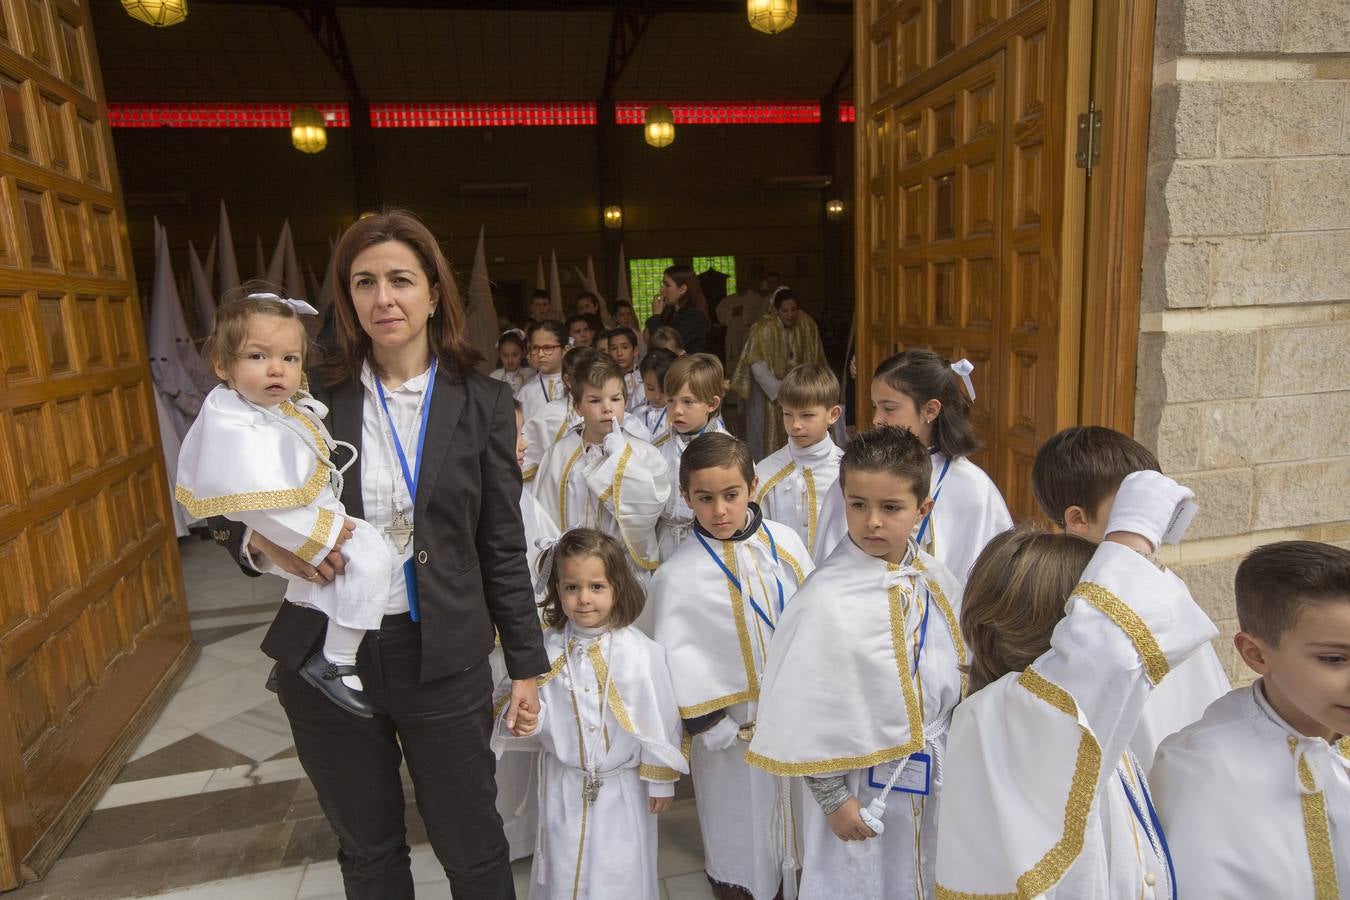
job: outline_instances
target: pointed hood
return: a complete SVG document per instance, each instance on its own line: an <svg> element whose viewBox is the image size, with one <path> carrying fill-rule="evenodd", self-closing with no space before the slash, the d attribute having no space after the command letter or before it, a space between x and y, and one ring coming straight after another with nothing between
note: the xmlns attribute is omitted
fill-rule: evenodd
<svg viewBox="0 0 1350 900"><path fill-rule="evenodd" d="M537 261L536 286L536 290L547 290L548 288L542 256L538 256Z"/></svg>
<svg viewBox="0 0 1350 900"><path fill-rule="evenodd" d="M466 313L466 328L468 340L482 356L479 369L489 373L496 366L496 343L498 336L498 321L487 269L485 246L485 229L481 227L468 289Z"/></svg>
<svg viewBox="0 0 1350 900"><path fill-rule="evenodd" d="M284 290L288 289L285 283L285 257L287 240L289 233L289 224L288 220L284 222L266 269L265 278L268 283Z"/></svg>
<svg viewBox="0 0 1350 900"><path fill-rule="evenodd" d="M630 294L628 276L628 271L622 244L621 243L619 251L616 293L616 302L621 300L631 303L632 299Z"/></svg>
<svg viewBox="0 0 1350 900"><path fill-rule="evenodd" d="M588 254L587 261L587 270L583 280L587 290L595 294L598 300L600 317L606 328L612 328L615 324L606 298L600 289L592 256Z"/></svg>
<svg viewBox="0 0 1350 900"><path fill-rule="evenodd" d="M551 298L551 315L562 321L565 317L563 309L562 291L557 258L555 249L551 254L548 290Z"/></svg>
<svg viewBox="0 0 1350 900"><path fill-rule="evenodd" d="M261 280L266 278L269 270L260 235L255 234L255 277Z"/></svg>
<svg viewBox="0 0 1350 900"><path fill-rule="evenodd" d="M297 298L304 298L313 294L307 292L298 261L293 233L287 221L283 227L285 239L284 252L283 285L288 295Z"/></svg>
<svg viewBox="0 0 1350 900"><path fill-rule="evenodd" d="M207 371L188 332L172 267L166 233L155 221L156 257L148 335L148 339L152 376L157 386L185 416L195 416L211 383L216 381Z"/></svg>
<svg viewBox="0 0 1350 900"><path fill-rule="evenodd" d="M306 264L306 285L307 293L303 296L307 299L313 298L311 304L317 304L320 296L320 284L311 265Z"/></svg>
<svg viewBox="0 0 1350 900"><path fill-rule="evenodd" d="M215 267L217 250L217 238L213 237L209 246L207 255L205 259L203 267L207 282L209 288L214 282Z"/></svg>
<svg viewBox="0 0 1350 900"><path fill-rule="evenodd" d="M214 325L216 306L211 290L209 276L199 259L191 240L188 245L191 276L198 323L203 337L210 333Z"/></svg>
<svg viewBox="0 0 1350 900"><path fill-rule="evenodd" d="M336 272L336 252L331 252L317 297L317 301L313 303L320 312L320 321L324 321L328 309L334 301L338 290Z"/></svg>
<svg viewBox="0 0 1350 900"><path fill-rule="evenodd" d="M219 263L218 296L225 297L227 293L238 289L241 283L229 219L223 199L221 200L218 230Z"/></svg>

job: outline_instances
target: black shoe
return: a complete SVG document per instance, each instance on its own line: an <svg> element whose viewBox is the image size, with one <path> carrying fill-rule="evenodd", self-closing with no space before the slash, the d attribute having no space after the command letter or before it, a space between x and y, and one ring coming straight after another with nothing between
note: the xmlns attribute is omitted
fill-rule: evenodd
<svg viewBox="0 0 1350 900"><path fill-rule="evenodd" d="M279 695L279 663L274 663L267 676L265 683L265 688L272 693Z"/></svg>
<svg viewBox="0 0 1350 900"><path fill-rule="evenodd" d="M337 705L347 711L361 718L372 718L376 709L364 692L351 689L341 680L343 676L357 674L356 667L347 665L339 666L328 661L320 651L315 653L300 669L299 673L303 679Z"/></svg>

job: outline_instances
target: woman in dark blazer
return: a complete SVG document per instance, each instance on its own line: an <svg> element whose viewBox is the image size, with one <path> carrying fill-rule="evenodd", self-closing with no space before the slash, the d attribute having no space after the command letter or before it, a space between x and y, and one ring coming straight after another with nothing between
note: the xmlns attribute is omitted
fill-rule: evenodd
<svg viewBox="0 0 1350 900"><path fill-rule="evenodd" d="M700 284L691 266L684 265L674 265L664 270L660 292L653 304L653 314L647 321L648 330L653 331L664 324L674 327L679 334L685 353L697 353L705 350L710 323L707 304Z"/></svg>
<svg viewBox="0 0 1350 900"><path fill-rule="evenodd" d="M427 227L408 212L394 211L361 219L346 232L335 250L338 288L333 304L334 345L326 366L312 373L314 395L330 409L327 424L334 438L357 447L357 463L346 471L342 500L349 516L365 518L383 532L396 559L400 554L402 511L413 527L406 568L392 573L388 612L379 631L368 633L358 654L357 671L376 713L371 719L352 715L303 679L298 670L322 643L327 619L316 610L284 602L261 647L278 665L278 690L295 738L297 754L340 841L339 858L348 898L413 898L399 766L406 756L419 810L456 899L514 897L507 844L495 805L494 758L489 748L492 684L488 659L498 633L514 688L507 719L525 731L539 711L535 677L549 668L534 604L519 510L520 476L515 460L515 415L510 388L473 371L475 355L465 339L464 311L447 262ZM419 410L430 387L421 460L407 459L416 478L413 504L396 465L390 409ZM315 568L256 534L249 535L248 553L310 580L331 580L344 566L338 550ZM416 451L419 417L398 428L406 455ZM228 534L238 548L243 529L226 527Z"/></svg>

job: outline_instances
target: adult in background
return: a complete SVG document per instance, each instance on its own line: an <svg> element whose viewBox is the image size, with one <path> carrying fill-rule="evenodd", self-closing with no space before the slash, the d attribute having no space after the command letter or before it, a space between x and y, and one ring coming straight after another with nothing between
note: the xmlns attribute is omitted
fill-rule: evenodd
<svg viewBox="0 0 1350 900"><path fill-rule="evenodd" d="M771 297L772 309L752 325L745 346L737 362L730 388L746 400L746 439L757 462L787 443L781 409L777 403L778 391L782 380L793 367L803 364L827 365L819 332L814 320L800 309L796 295L789 287L778 287Z"/></svg>
<svg viewBox="0 0 1350 900"><path fill-rule="evenodd" d="M336 249L335 345L327 366L310 374L316 398L328 407L327 426L335 439L355 446L358 460L346 473L341 499L349 516L364 518L383 535L394 556L383 623L361 644L356 668L377 713L364 719L342 710L301 678L298 670L322 640L326 618L318 611L285 602L268 631L261 648L278 663L278 690L294 735L297 754L339 839L339 859L348 898L414 898L399 762L406 757L420 814L456 900L514 898L507 843L495 805L494 758L489 748L492 683L488 659L498 633L513 685L508 722L528 732L539 711L535 677L548 669L527 566L519 504L521 481L515 458L515 413L509 386L474 372L475 354L466 341L464 311L449 266L431 232L410 212L392 211L361 219L344 234ZM343 557L336 550L316 568L238 525L229 530L245 569L276 566L311 580L328 581L342 573Z"/></svg>
<svg viewBox="0 0 1350 900"><path fill-rule="evenodd" d="M673 327L679 334L685 353L696 353L704 351L710 323L707 304L697 277L691 267L686 265L674 265L664 270L661 287L652 305L653 314L647 321L648 332L654 334L657 328L666 325Z"/></svg>

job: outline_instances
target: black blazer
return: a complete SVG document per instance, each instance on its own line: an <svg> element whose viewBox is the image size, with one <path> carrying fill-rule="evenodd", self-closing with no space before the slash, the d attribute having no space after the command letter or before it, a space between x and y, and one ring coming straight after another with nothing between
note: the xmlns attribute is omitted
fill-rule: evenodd
<svg viewBox="0 0 1350 900"><path fill-rule="evenodd" d="M415 500L413 558L417 577L422 642L421 681L429 681L459 672L487 658L499 632L506 666L511 677L519 680L547 672L549 666L536 611L519 506L522 479L515 458L515 411L509 386L474 372L465 377L438 366ZM347 470L341 499L349 516L364 518L360 476L364 389L358 378L330 389L314 388L314 397L327 405L330 434L357 447L357 463ZM328 618L321 611L284 602L262 642L263 652L290 669L298 669L322 642ZM334 461L342 465L345 449L337 449ZM232 529L235 547L244 529Z"/></svg>

